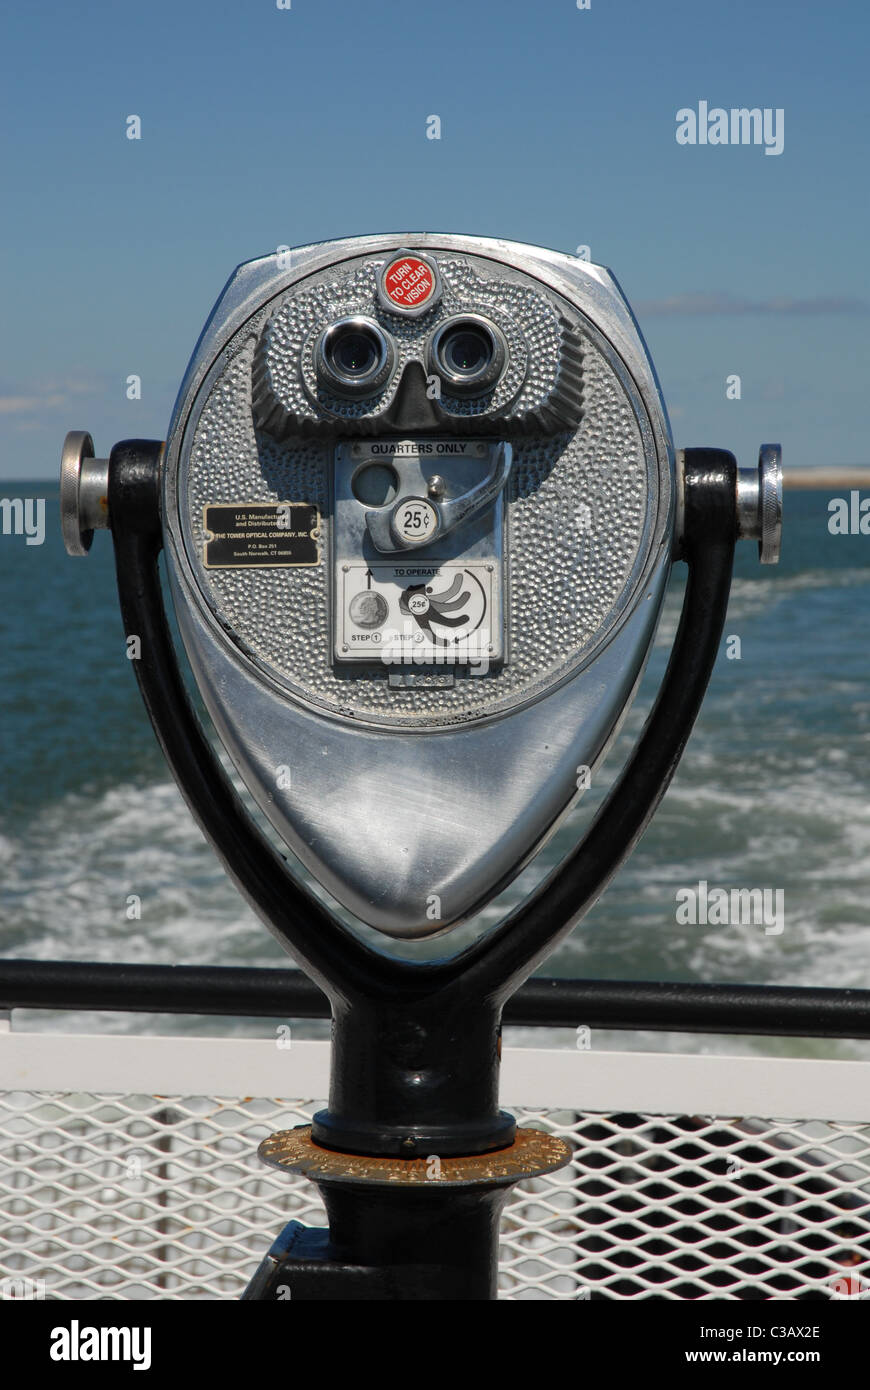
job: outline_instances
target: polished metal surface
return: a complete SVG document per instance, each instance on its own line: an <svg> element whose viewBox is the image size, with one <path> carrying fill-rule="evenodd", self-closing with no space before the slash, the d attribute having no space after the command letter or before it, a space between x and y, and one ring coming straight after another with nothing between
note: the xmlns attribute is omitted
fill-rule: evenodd
<svg viewBox="0 0 870 1390"><path fill-rule="evenodd" d="M429 735L388 732L347 721L327 721L314 710L291 706L226 644L214 642L203 611L179 588L176 572L170 570L180 630L203 698L222 741L256 801L303 864L333 896L364 921L395 937L424 937L468 916L499 886L508 883L551 834L585 789L577 770L586 765L592 779L620 725L642 671L636 666L638 650L648 652L670 563L663 557L648 586L650 599L638 605L601 654L588 676L564 683L548 696L506 717L468 728L461 725ZM291 769L291 788L279 786L281 766Z"/></svg>
<svg viewBox="0 0 870 1390"><path fill-rule="evenodd" d="M757 469L739 469L737 480L737 502L739 535L743 539L757 539L761 564L776 564L780 558L782 527L782 450L779 444L765 444L760 447Z"/></svg>
<svg viewBox="0 0 870 1390"><path fill-rule="evenodd" d="M672 444L655 376L630 311L609 271L558 253L486 238L404 234L317 245L294 253L292 273L278 268L275 256L240 267L228 285L199 343L181 390L167 444L163 507L168 568L183 640L206 705L234 764L276 830L323 886L362 920L393 936L429 936L465 919L515 876L555 829L600 764L639 682L656 626L670 565L673 518ZM486 397L432 399L431 440L454 438L459 446L488 431L481 483L492 470L491 442L511 444L495 469L507 477L494 499L458 521L440 543L464 548L504 535L503 605L502 644L476 669L347 664L332 618L341 565L372 566L380 553L344 527L331 479L338 434L361 444L425 437L392 423L407 404L414 371L425 371L433 326L460 313L481 313L497 324L509 348L505 371ZM323 562L301 567L206 569L202 558L204 505L309 503L322 518ZM353 401L324 396L314 365L315 343L341 311L377 316L396 344L396 369L379 393ZM441 294L425 315L388 314L379 297L379 277L402 249L438 264ZM438 509L472 491L440 456L420 469L418 499ZM345 595L364 647L382 619L388 591L374 576L369 598L353 582ZM450 614L453 578L431 574L428 598ZM400 552L380 559L398 566Z"/></svg>
<svg viewBox="0 0 870 1390"><path fill-rule="evenodd" d="M62 451L60 482L60 505L62 536L68 554L75 557L85 556L91 548L94 530L108 527L108 459L94 459L94 445L91 435L84 431L71 431L66 434Z"/></svg>
<svg viewBox="0 0 870 1390"><path fill-rule="evenodd" d="M782 468L782 452L780 444L766 444L761 446L758 465L760 498L759 509L761 516L761 535L759 541L759 555L762 564L778 563L780 557L782 532L782 493L783 489Z"/></svg>

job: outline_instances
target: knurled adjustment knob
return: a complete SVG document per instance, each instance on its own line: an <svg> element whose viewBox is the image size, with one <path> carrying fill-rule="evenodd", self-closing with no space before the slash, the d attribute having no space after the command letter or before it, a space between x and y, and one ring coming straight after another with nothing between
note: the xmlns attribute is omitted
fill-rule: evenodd
<svg viewBox="0 0 870 1390"><path fill-rule="evenodd" d="M738 534L741 539L758 539L760 561L764 564L775 564L780 559L782 527L782 450L780 444L763 444L760 449L757 469L737 469L737 514Z"/></svg>
<svg viewBox="0 0 870 1390"><path fill-rule="evenodd" d="M66 436L62 450L60 484L60 506L62 534L66 550L70 556L85 556L92 544L94 530L107 528L109 524L108 501L108 476L109 460L94 458L94 445L91 435L85 431L69 431Z"/></svg>

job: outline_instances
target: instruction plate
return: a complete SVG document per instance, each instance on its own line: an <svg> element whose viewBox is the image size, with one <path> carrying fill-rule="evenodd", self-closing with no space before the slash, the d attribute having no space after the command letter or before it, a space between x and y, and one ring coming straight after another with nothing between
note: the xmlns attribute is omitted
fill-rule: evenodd
<svg viewBox="0 0 870 1390"><path fill-rule="evenodd" d="M341 568L337 609L336 655L343 660L376 660L392 665L428 663L449 665L470 664L501 658L501 618L495 590L495 565L475 562L421 563L412 557L399 563L374 562L345 565Z"/></svg>

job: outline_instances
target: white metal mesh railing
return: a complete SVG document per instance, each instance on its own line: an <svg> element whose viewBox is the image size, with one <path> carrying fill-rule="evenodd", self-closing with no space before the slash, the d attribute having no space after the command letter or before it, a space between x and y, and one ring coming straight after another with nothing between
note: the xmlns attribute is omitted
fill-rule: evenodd
<svg viewBox="0 0 870 1390"><path fill-rule="evenodd" d="M501 1297L511 1299L646 1298L857 1298L870 1291L870 1126L857 1124L603 1114L517 1110L519 1122L550 1130L569 1140L577 1149L571 1167L513 1190L502 1222ZM256 1156L257 1145L269 1132L306 1122L318 1105L249 1097L241 1099L5 1091L0 1100L0 1297L41 1296L60 1299L238 1298L274 1236L291 1217L323 1225L323 1209L312 1184L265 1167Z"/></svg>

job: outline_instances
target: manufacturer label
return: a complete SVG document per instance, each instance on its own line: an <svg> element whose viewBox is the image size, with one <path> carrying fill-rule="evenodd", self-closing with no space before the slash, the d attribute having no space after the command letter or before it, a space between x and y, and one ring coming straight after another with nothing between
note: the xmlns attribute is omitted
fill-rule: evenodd
<svg viewBox="0 0 870 1390"><path fill-rule="evenodd" d="M218 503L205 506L203 516L204 534L203 561L206 568L265 567L297 567L318 565L320 558L319 545L320 519L317 507L307 503L247 504Z"/></svg>

